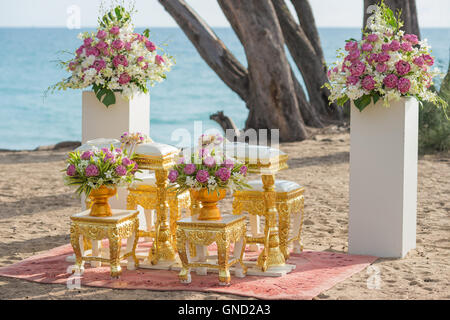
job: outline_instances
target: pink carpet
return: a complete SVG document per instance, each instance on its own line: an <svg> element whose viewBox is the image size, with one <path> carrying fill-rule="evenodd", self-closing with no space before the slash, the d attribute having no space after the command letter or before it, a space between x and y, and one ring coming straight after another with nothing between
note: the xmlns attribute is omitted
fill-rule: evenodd
<svg viewBox="0 0 450 320"><path fill-rule="evenodd" d="M342 281L359 272L375 261L377 257L344 254L340 253L306 251L300 254L292 254L288 262L297 266L294 271L283 277L269 277L249 276L241 278L232 277L230 286L224 287L218 285L217 273L212 273L205 276L198 276L192 271L192 283L188 285L180 283L177 277L177 272L171 271L140 269L133 271L129 271L124 268L121 278L117 280L111 280L108 266L93 269L87 264L81 282L82 286L102 287L124 289L141 289L165 291L170 290L185 290L234 294L262 299L311 299ZM73 253L71 245L64 245L50 250L46 253L34 256L15 264L0 268L0 276L4 276L42 283L65 284L69 275L66 271L70 264L65 261L66 257ZM255 253L249 253L249 257L256 258Z"/></svg>

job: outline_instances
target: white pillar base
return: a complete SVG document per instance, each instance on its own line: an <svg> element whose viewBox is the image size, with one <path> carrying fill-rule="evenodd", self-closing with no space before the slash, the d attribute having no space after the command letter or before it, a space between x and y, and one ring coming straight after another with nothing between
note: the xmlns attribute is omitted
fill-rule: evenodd
<svg viewBox="0 0 450 320"><path fill-rule="evenodd" d="M413 98L404 98L385 108L380 100L376 105L371 104L361 112L352 105L351 110L350 193L349 236L349 253L354 254L374 255L380 257L403 257L416 246L417 169L418 147L418 101Z"/></svg>

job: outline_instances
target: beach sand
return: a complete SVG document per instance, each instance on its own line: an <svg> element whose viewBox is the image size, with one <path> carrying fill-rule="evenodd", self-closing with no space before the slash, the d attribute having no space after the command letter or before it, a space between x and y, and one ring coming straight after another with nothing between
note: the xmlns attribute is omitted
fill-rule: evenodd
<svg viewBox="0 0 450 320"><path fill-rule="evenodd" d="M450 299L450 157L446 154L419 157L417 249L411 251L405 259L379 259L374 264L380 272L381 281L379 289L368 289L367 282L371 274L364 270L319 295L316 299ZM8 265L63 244L69 243L69 216L80 210L80 201L73 196L73 189L63 185L61 170L64 166L65 151L21 151L17 152L0 152L0 266ZM303 234L305 249L347 252L349 155L349 134L345 131L331 133L325 130L312 139L300 142L282 144L281 149L289 154L289 169L279 173L276 178L293 180L305 186L305 222ZM84 287L73 292L62 285L42 284L0 277L0 299L241 299L241 296L192 292L165 292L138 290L125 290ZM231 197L221 203L224 212L231 209Z"/></svg>

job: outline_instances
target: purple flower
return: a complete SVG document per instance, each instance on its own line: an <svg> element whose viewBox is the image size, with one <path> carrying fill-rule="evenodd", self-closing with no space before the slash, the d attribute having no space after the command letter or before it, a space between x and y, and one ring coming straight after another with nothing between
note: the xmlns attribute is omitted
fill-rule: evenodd
<svg viewBox="0 0 450 320"><path fill-rule="evenodd" d="M84 42L83 42L85 46L85 47L89 47L93 41L93 39L89 37L89 38L84 39Z"/></svg>
<svg viewBox="0 0 450 320"><path fill-rule="evenodd" d="M179 175L177 170L171 170L169 173L168 178L171 183L174 183L177 179Z"/></svg>
<svg viewBox="0 0 450 320"><path fill-rule="evenodd" d="M221 180L224 182L228 181L231 175L231 171L228 169L224 167L223 167L218 170L217 171L215 175Z"/></svg>
<svg viewBox="0 0 450 320"><path fill-rule="evenodd" d="M117 50L119 50L123 48L124 48L124 42L122 40L118 39L114 40L111 44L111 46Z"/></svg>
<svg viewBox="0 0 450 320"><path fill-rule="evenodd" d="M397 72L399 75L403 75L407 74L410 70L411 68L410 64L406 61L402 60L399 60L395 65Z"/></svg>
<svg viewBox="0 0 450 320"><path fill-rule="evenodd" d="M116 35L120 33L120 28L117 26L113 26L109 31L111 34Z"/></svg>
<svg viewBox="0 0 450 320"><path fill-rule="evenodd" d="M100 50L95 47L87 47L86 50L86 56L88 56L92 55L96 57L100 55Z"/></svg>
<svg viewBox="0 0 450 320"><path fill-rule="evenodd" d="M206 183L208 181L209 175L208 171L204 170L199 170L196 175L196 180L201 183Z"/></svg>
<svg viewBox="0 0 450 320"><path fill-rule="evenodd" d="M395 88L397 87L398 79L396 75L394 74L389 74L383 79L383 83L384 83L386 87L391 88Z"/></svg>
<svg viewBox="0 0 450 320"><path fill-rule="evenodd" d="M351 76L347 77L347 84L352 85L356 85L359 81L359 77L357 76Z"/></svg>
<svg viewBox="0 0 450 320"><path fill-rule="evenodd" d="M75 165L71 164L67 169L66 174L69 176L75 176L76 174L76 169Z"/></svg>
<svg viewBox="0 0 450 320"><path fill-rule="evenodd" d="M412 47L411 43L407 42L402 42L401 44L401 48L402 50L407 52L412 51Z"/></svg>
<svg viewBox="0 0 450 320"><path fill-rule="evenodd" d="M365 69L365 64L359 61L358 61L354 63L350 66L350 71L353 77L354 76L359 76L363 74L366 68Z"/></svg>
<svg viewBox="0 0 450 320"><path fill-rule="evenodd" d="M358 45L357 42L353 41L350 41L346 43L345 48L346 51L352 51L356 49L357 49Z"/></svg>
<svg viewBox="0 0 450 320"><path fill-rule="evenodd" d="M372 76L368 75L362 80L361 84L363 88L369 91L374 89L376 83Z"/></svg>
<svg viewBox="0 0 450 320"><path fill-rule="evenodd" d="M131 165L133 163L132 160L128 159L130 158L124 157L122 160L122 165L127 166Z"/></svg>
<svg viewBox="0 0 450 320"><path fill-rule="evenodd" d="M246 175L248 170L247 166L243 165L240 169L240 174L244 175L244 176Z"/></svg>
<svg viewBox="0 0 450 320"><path fill-rule="evenodd" d="M360 56L360 50L357 49L355 50L350 51L349 55L348 56L350 60L355 60L359 58Z"/></svg>
<svg viewBox="0 0 450 320"><path fill-rule="evenodd" d="M216 161L214 157L210 156L207 156L203 161L204 165L210 168L214 167L216 165Z"/></svg>
<svg viewBox="0 0 450 320"><path fill-rule="evenodd" d="M382 63L376 65L376 70L381 73L386 72L388 68L388 66L386 64Z"/></svg>
<svg viewBox="0 0 450 320"><path fill-rule="evenodd" d="M414 45L418 43L418 39L417 35L413 34L406 34L403 36L403 40L410 42L413 46Z"/></svg>
<svg viewBox="0 0 450 320"><path fill-rule="evenodd" d="M156 47L153 42L152 42L148 40L146 42L145 40L145 45L147 49L151 52L155 50L156 48Z"/></svg>
<svg viewBox="0 0 450 320"><path fill-rule="evenodd" d="M107 34L104 30L99 30L97 33L96 37L99 39L102 39L106 38Z"/></svg>
<svg viewBox="0 0 450 320"><path fill-rule="evenodd" d="M203 157L202 158L209 155L209 150L207 149L201 148L199 151L199 157Z"/></svg>
<svg viewBox="0 0 450 320"><path fill-rule="evenodd" d="M117 154L121 154L122 153L122 149L118 148L116 148L115 151Z"/></svg>
<svg viewBox="0 0 450 320"><path fill-rule="evenodd" d="M193 174L196 170L196 168L195 164L187 164L184 169L184 173L188 175L189 175Z"/></svg>
<svg viewBox="0 0 450 320"><path fill-rule="evenodd" d="M361 48L362 50L367 52L372 50L373 48L372 44L368 43L364 43Z"/></svg>
<svg viewBox="0 0 450 320"><path fill-rule="evenodd" d="M429 65L427 66L432 66L434 63L434 58L429 55L422 55L422 57L424 60L425 64Z"/></svg>
<svg viewBox="0 0 450 320"><path fill-rule="evenodd" d="M125 56L123 55L118 55L113 58L113 63L116 68L120 65L127 66L128 66L128 62Z"/></svg>
<svg viewBox="0 0 450 320"><path fill-rule="evenodd" d="M106 67L106 62L104 60L100 59L101 60L96 60L93 64L93 68L97 69L96 70L96 71L100 71Z"/></svg>
<svg viewBox="0 0 450 320"><path fill-rule="evenodd" d="M234 161L231 159L225 159L224 163L223 164L226 168L231 169L234 167Z"/></svg>
<svg viewBox="0 0 450 320"><path fill-rule="evenodd" d="M160 65L164 63L165 61L161 56L157 55L156 54L155 60L156 64Z"/></svg>
<svg viewBox="0 0 450 320"><path fill-rule="evenodd" d="M91 177L98 176L99 174L99 170L97 166L93 164L91 164L87 166L85 170L85 174L87 177Z"/></svg>
<svg viewBox="0 0 450 320"><path fill-rule="evenodd" d="M127 83L130 82L131 78L129 74L125 72L123 73L119 76L119 84L121 84L122 85Z"/></svg>
<svg viewBox="0 0 450 320"><path fill-rule="evenodd" d="M381 62L380 63L389 61L390 59L390 55L386 53L382 53L378 54L377 58L377 62Z"/></svg>
<svg viewBox="0 0 450 320"><path fill-rule="evenodd" d="M390 44L390 50L393 51L398 51L400 48L400 42L396 40L393 40Z"/></svg>
<svg viewBox="0 0 450 320"><path fill-rule="evenodd" d="M103 162L107 162L108 161L112 163L115 163L114 155L109 151L107 152L106 152L103 160L105 161Z"/></svg>
<svg viewBox="0 0 450 320"><path fill-rule="evenodd" d="M416 57L415 59L414 57L413 63L418 66L421 67L423 66L425 62L423 58L424 57Z"/></svg>
<svg viewBox="0 0 450 320"><path fill-rule="evenodd" d="M90 150L83 152L83 154L81 155L81 159L84 160L89 160L94 153L91 151Z"/></svg>
<svg viewBox="0 0 450 320"><path fill-rule="evenodd" d="M177 160L177 164L185 164L185 159L186 158L182 157Z"/></svg>
<svg viewBox="0 0 450 320"><path fill-rule="evenodd" d="M403 94L408 92L411 86L410 80L406 78L400 78L398 81L398 87L397 87L399 91Z"/></svg>
<svg viewBox="0 0 450 320"><path fill-rule="evenodd" d="M366 39L371 42L374 42L378 40L378 35L374 34L371 34L367 35Z"/></svg>
<svg viewBox="0 0 450 320"><path fill-rule="evenodd" d="M116 167L115 171L118 176L125 176L127 174L127 170L125 166L121 165L117 166L119 167Z"/></svg>
<svg viewBox="0 0 450 320"><path fill-rule="evenodd" d="M386 44L382 44L382 50L383 52L387 52L390 51L390 44L384 43Z"/></svg>
<svg viewBox="0 0 450 320"><path fill-rule="evenodd" d="M378 58L378 54L374 53L369 54L366 58L366 61L370 64L372 64L375 60L376 62Z"/></svg>

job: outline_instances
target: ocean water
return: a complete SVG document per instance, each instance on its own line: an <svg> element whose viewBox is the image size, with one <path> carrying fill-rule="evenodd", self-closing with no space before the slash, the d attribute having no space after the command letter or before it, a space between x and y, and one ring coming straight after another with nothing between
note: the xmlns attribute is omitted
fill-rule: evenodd
<svg viewBox="0 0 450 320"><path fill-rule="evenodd" d="M0 149L33 149L41 145L47 145L66 140L81 140L81 91L72 90L57 92L44 98L45 89L68 75L57 67L56 59L65 59L69 56L60 50L74 51L81 43L75 36L84 30L71 30L63 28L0 28L0 42L3 46L0 55ZM177 63L164 82L150 89L151 95L151 120L150 127L152 139L159 142L175 144L180 141L172 140L173 131L182 127L194 133L194 121L198 120L202 121L204 130L211 128L219 128L217 124L209 119L209 115L221 109L233 119L239 128L243 128L248 112L243 101L221 81L202 59L181 30L177 28L151 28L151 39L158 44L168 44L166 51L175 57ZM433 49L433 54L436 58L436 64L442 71L446 71L449 61L450 29L422 29L422 38L427 38ZM335 52L349 37L360 38L359 28L344 29L320 28L319 32L327 63L335 61ZM241 45L231 29L227 28L216 28L215 31L237 58L246 66L245 54Z"/></svg>

